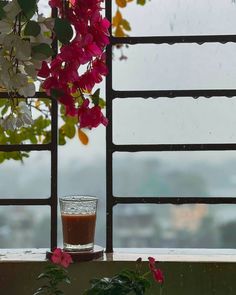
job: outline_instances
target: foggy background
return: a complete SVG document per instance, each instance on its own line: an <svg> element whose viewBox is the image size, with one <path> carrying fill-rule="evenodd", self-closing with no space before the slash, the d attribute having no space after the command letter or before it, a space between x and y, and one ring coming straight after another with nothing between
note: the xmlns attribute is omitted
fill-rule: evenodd
<svg viewBox="0 0 236 295"><path fill-rule="evenodd" d="M234 98L200 98L196 100L190 98L126 99L115 99L113 103L114 120L113 125L114 136L113 141L118 144L179 143L213 143L236 142L235 125L236 103ZM114 196L198 196L202 197L215 196L236 197L236 151L214 152L204 152L114 153ZM236 44L214 44L139 45L131 46L127 49L123 48L123 54L127 56L127 60L119 61L120 51L114 48L113 73L113 87L120 90L191 89L200 89L235 88L236 78ZM114 208L114 247L163 247L236 248L236 240L236 211L236 205L155 205L120 205ZM130 3L121 13L130 22L132 29L130 36L210 34L235 34L236 22L236 4L230 0L152 0L143 7ZM59 165L58 174L59 196L71 194L87 194L99 197L99 209L97 221L96 243L105 246L105 127L100 127L88 133L90 140L89 146L82 146L77 138L68 142L66 146L59 147ZM0 208L0 248L48 247L50 238L50 208L38 207L11 206ZM32 152L31 157L22 163L11 161L0 165L0 196L4 198L19 197L19 198L50 197L50 152ZM61 234L59 228L59 245L61 245ZM60 225L60 215L58 219Z"/></svg>

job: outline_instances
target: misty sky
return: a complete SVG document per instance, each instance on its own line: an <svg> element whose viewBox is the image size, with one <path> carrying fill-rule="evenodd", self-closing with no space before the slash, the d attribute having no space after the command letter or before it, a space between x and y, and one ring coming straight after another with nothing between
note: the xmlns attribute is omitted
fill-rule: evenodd
<svg viewBox="0 0 236 295"><path fill-rule="evenodd" d="M193 100L192 98L176 99L161 98L157 100L150 99L144 103L142 100L114 101L114 126L115 142L122 143L179 143L186 142L190 143L226 141L235 142L236 138L235 128L236 124L236 102L232 99L205 99ZM118 61L119 53L115 53L114 64L114 77L113 86L117 89L168 89L235 88L236 76L236 45L232 44L220 45L215 44L201 45L182 44L173 46L165 45L156 46L152 45L132 46L124 52L128 57L127 61ZM204 34L235 34L236 22L236 4L231 0L151 0L143 8L132 3L123 11L124 17L129 20L132 27L131 35L159 35ZM59 159L61 167L68 164L81 166L96 159L105 157L105 128L102 126L89 133L90 141L89 147L83 147L77 138L64 147L60 147ZM15 167L16 162L8 162L1 167ZM28 161L36 161L33 157Z"/></svg>

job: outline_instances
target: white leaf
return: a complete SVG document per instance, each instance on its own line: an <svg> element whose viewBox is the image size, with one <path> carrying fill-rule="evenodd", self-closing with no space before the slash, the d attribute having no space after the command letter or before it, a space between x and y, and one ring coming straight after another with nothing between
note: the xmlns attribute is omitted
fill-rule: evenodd
<svg viewBox="0 0 236 295"><path fill-rule="evenodd" d="M25 113L23 114L22 115L22 119L26 125L31 125L35 122L34 121L31 116L32 115L27 114L29 113Z"/></svg>
<svg viewBox="0 0 236 295"><path fill-rule="evenodd" d="M12 0L11 2L6 5L5 5L3 9L6 13L7 18L12 20L16 18L15 17L21 12L21 9L17 1L18 0Z"/></svg>
<svg viewBox="0 0 236 295"><path fill-rule="evenodd" d="M18 39L15 45L16 47L16 58L20 60L26 60L30 59L31 55L31 45L29 41L27 41L19 39L19 41Z"/></svg>
<svg viewBox="0 0 236 295"><path fill-rule="evenodd" d="M25 97L31 97L35 95L35 87L34 83L28 83L27 85L18 89L19 94Z"/></svg>
<svg viewBox="0 0 236 295"><path fill-rule="evenodd" d="M14 23L8 20L4 19L5 20L1 20L0 23L0 29L1 35L9 33L12 31L13 24Z"/></svg>
<svg viewBox="0 0 236 295"><path fill-rule="evenodd" d="M17 73L15 76L15 82L16 88L23 87L21 86L26 86L28 82L28 80L26 75L21 73Z"/></svg>
<svg viewBox="0 0 236 295"><path fill-rule="evenodd" d="M38 78L37 77L37 74L35 68L36 67L32 64L28 64L30 65L25 65L24 69L27 74L34 79Z"/></svg>

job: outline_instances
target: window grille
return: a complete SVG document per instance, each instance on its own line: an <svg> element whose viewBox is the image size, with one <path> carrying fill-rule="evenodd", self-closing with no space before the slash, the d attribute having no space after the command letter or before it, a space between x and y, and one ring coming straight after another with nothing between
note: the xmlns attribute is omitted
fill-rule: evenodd
<svg viewBox="0 0 236 295"><path fill-rule="evenodd" d="M43 92L37 92L34 98L47 98L51 100L51 142L47 144L32 144L10 145L4 145L0 143L0 151L8 152L17 151L50 151L51 157L51 175L50 198L36 198L18 199L14 197L12 198L4 198L0 197L0 206L10 206L14 205L21 206L37 206L41 205L46 206L50 206L50 221L51 225L50 244L52 250L57 246L57 215L58 193L57 175L58 163L57 154L58 156L58 146L57 148L58 140L58 108L57 101L49 97ZM9 99L9 96L7 92L0 92L0 99ZM57 51L57 40L54 38L52 45L55 53ZM52 17L57 17L57 10L52 8ZM24 98L22 97L18 96L20 98Z"/></svg>
<svg viewBox="0 0 236 295"><path fill-rule="evenodd" d="M204 89L198 90L172 90L116 91L112 89L112 46L119 44L127 44L131 45L138 44L161 44L194 43L202 44L205 43L220 43L224 44L230 42L236 43L236 35L212 35L190 36L164 36L132 37L117 38L111 35L110 44L107 48L107 64L109 72L106 81L106 114L109 121L109 124L106 130L106 207L107 218L106 223L106 252L113 252L113 209L116 204L197 204L201 203L208 204L236 204L236 197L178 197L115 197L113 194L113 163L112 156L114 152L133 152L146 151L150 152L155 151L159 152L164 151L211 151L236 150L236 143L192 144L149 144L118 145L113 143L112 120L112 103L113 99L118 98L122 99L136 97L146 98L151 97L156 99L160 97L176 98L181 97L190 97L197 98L201 96L209 98L213 96L224 96L229 98L236 95L236 89L218 89L208 90ZM46 144L4 145L0 144L0 151L10 152L13 151L50 151L51 155L51 190L50 197L45 199L41 198L28 199L6 198L0 197L0 206L9 206L13 205L22 206L38 205L50 206L51 210L51 250L57 246L57 204L58 194L57 175L58 163L57 159L58 127L58 107L56 101L49 97L52 103L51 114L51 143ZM106 16L111 22L112 18L112 0L106 0ZM47 97L44 92L37 92L35 98L43 98ZM9 98L8 93L0 92L0 99L4 99ZM57 47L56 39L53 45L55 50ZM53 17L57 14L56 10L53 10Z"/></svg>
<svg viewBox="0 0 236 295"><path fill-rule="evenodd" d="M180 97L190 97L197 98L201 96L206 98L224 96L229 98L236 95L236 89L218 89L208 90L204 89L198 90L152 90L138 91L134 90L130 91L117 91L112 89L112 46L119 44L126 44L130 45L141 44L167 44L171 45L181 43L195 43L199 44L210 43L220 43L224 44L230 42L236 43L236 35L211 35L175 36L118 37L111 36L111 42L107 49L107 62L109 73L106 80L106 112L109 122L106 134L106 182L107 194L106 199L107 203L106 214L107 212L106 231L107 236L106 243L106 252L113 252L113 208L118 204L200 204L236 204L236 197L224 197L220 196L216 197L163 197L159 196L155 197L117 197L113 195L113 161L112 157L114 152L141 152L182 151L227 151L236 149L236 143L223 143L201 144L121 144L113 144L112 111L112 103L113 99L118 98L122 99L138 97L145 99L150 97L157 99L160 97L167 97L172 99ZM106 0L106 16L111 22L112 18L112 0Z"/></svg>

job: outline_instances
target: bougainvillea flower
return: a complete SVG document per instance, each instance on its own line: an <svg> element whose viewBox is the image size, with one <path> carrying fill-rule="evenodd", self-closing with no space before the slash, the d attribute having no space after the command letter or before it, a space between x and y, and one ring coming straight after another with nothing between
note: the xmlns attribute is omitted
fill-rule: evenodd
<svg viewBox="0 0 236 295"><path fill-rule="evenodd" d="M59 88L59 84L58 80L54 77L50 77L48 78L43 82L42 86L45 90L48 95L51 95L51 89L55 89Z"/></svg>
<svg viewBox="0 0 236 295"><path fill-rule="evenodd" d="M94 128L102 124L107 126L108 121L104 116L99 105L94 105L92 96L87 93L91 93L95 85L101 82L103 78L108 72L105 62L105 56L103 53L107 44L109 43L109 31L110 23L107 19L103 17L101 4L104 0L69 0L70 5L63 9L62 0L49 0L50 7L58 8L58 16L69 21L74 32L73 37L68 44L62 44L60 51L50 63L50 67L46 68L45 64L40 71L41 77L47 78L42 85L48 95L52 95L60 101L65 107L67 115L74 116L78 116L80 128ZM70 93L80 93L83 100L82 106L80 106L80 101Z"/></svg>
<svg viewBox="0 0 236 295"><path fill-rule="evenodd" d="M91 108L89 108L89 101L90 100L86 99L81 107L79 108L78 113L79 120L80 124L80 128L88 128L90 129L98 127L101 123L102 124L107 127L108 121L106 117L105 118L99 106L95 106Z"/></svg>
<svg viewBox="0 0 236 295"><path fill-rule="evenodd" d="M62 1L60 0L50 0L49 3L49 5L53 8L62 8Z"/></svg>
<svg viewBox="0 0 236 295"><path fill-rule="evenodd" d="M66 268L73 262L71 256L67 253L63 251L61 250L63 249L57 248L53 251L51 258L51 261L55 264L57 264L63 266L65 268Z"/></svg>
<svg viewBox="0 0 236 295"><path fill-rule="evenodd" d="M48 65L46 61L43 61L42 64L41 68L38 72L38 76L43 78L47 78L50 74L50 67L49 69Z"/></svg>
<svg viewBox="0 0 236 295"><path fill-rule="evenodd" d="M69 0L69 2L73 5L75 5L76 1L77 0Z"/></svg>

